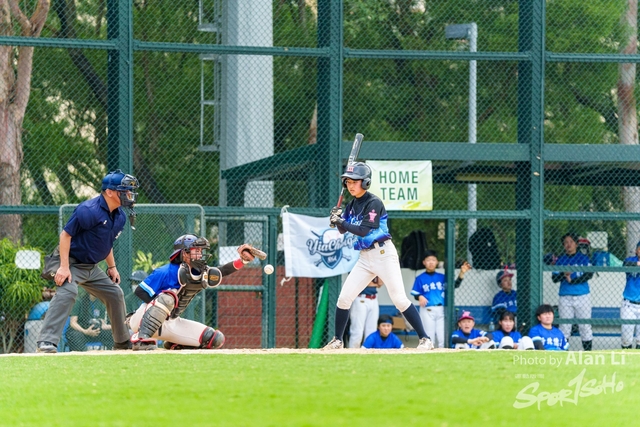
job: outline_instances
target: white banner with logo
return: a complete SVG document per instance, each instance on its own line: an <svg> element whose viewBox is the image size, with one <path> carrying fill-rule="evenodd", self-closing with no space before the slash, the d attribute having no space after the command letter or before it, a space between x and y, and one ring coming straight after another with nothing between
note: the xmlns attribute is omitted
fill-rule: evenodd
<svg viewBox="0 0 640 427"><path fill-rule="evenodd" d="M366 161L372 170L372 182L369 190L383 201L386 210L418 211L433 210L432 177L432 165L430 161Z"/></svg>
<svg viewBox="0 0 640 427"><path fill-rule="evenodd" d="M286 277L302 277L319 278L330 277L350 272L358 260L359 252L353 249L356 237L350 233L340 234L337 229L329 227L329 216L321 218L282 212L283 224L285 267Z"/></svg>

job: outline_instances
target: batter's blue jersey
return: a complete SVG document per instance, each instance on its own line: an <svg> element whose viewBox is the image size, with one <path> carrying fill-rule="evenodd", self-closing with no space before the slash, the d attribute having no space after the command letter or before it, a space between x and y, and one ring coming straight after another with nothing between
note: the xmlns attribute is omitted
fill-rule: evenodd
<svg viewBox="0 0 640 427"><path fill-rule="evenodd" d="M395 334L391 333L388 335L386 339L382 338L379 331L376 331L368 336L365 340L362 346L363 348L374 349L399 349L404 347L402 342Z"/></svg>
<svg viewBox="0 0 640 427"><path fill-rule="evenodd" d="M589 294L590 291L588 282L577 284L571 284L563 279L560 284L559 293L560 296L572 295L573 296ZM561 265L572 266L590 266L592 265L589 257L579 252L571 256L565 254L559 257L555 265L557 266ZM585 272L572 272L570 277L573 280L583 275ZM560 271L554 271L553 274L560 274Z"/></svg>
<svg viewBox="0 0 640 427"><path fill-rule="evenodd" d="M515 331L516 330L512 331L508 334L503 331L499 329L492 332L491 331L492 337L492 338L496 343L498 346L500 342L505 336L508 336L512 338L515 344L516 343L517 343L521 340L522 336L519 332Z"/></svg>
<svg viewBox="0 0 640 427"><path fill-rule="evenodd" d="M568 350L569 344L566 340L563 333L557 328L552 326L552 329L547 329L540 324L538 324L530 329L528 336L535 342L538 341L542 342L545 350Z"/></svg>
<svg viewBox="0 0 640 427"><path fill-rule="evenodd" d="M425 272L416 277L410 294L417 297L421 295L428 300L427 306L436 306L445 304L445 295L446 277L443 273L435 272L431 273Z"/></svg>
<svg viewBox="0 0 640 427"><path fill-rule="evenodd" d="M513 313L517 313L517 296L516 291L512 290L511 292L507 293L501 290L494 296L492 304L492 311L495 311L501 308Z"/></svg>
<svg viewBox="0 0 640 427"><path fill-rule="evenodd" d="M362 197L353 199L345 208L342 217L345 221L351 224L365 226L371 228L370 232L364 237L356 236L356 242L354 246L356 250L366 249L370 247L377 241L384 241L391 238L387 224L388 216L384 205L380 199L370 192L366 192Z"/></svg>
<svg viewBox="0 0 640 427"><path fill-rule="evenodd" d="M452 334L452 343L451 348L455 348L457 344L453 343L453 339L457 337L462 338L466 340L473 339L486 336L487 334L486 332L478 329L472 329L468 335L464 333L461 329L455 330ZM467 348L474 349L480 348L478 346L466 343Z"/></svg>
<svg viewBox="0 0 640 427"><path fill-rule="evenodd" d="M630 272L626 272L626 283L625 288L623 292L623 298L635 302L640 302L640 273ZM628 263L634 263L634 264L638 262L638 257L634 256L625 259L625 266Z"/></svg>
<svg viewBox="0 0 640 427"><path fill-rule="evenodd" d="M152 298L158 294L165 290L176 289L180 289L180 285L178 279L178 272L180 264L170 263L156 269L142 282L138 285Z"/></svg>

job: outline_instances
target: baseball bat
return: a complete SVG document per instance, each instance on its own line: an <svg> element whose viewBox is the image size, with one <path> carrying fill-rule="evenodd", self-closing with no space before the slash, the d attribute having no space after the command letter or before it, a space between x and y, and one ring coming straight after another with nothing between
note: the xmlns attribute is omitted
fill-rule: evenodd
<svg viewBox="0 0 640 427"><path fill-rule="evenodd" d="M363 139L363 134L357 133L354 140L351 151L349 156L347 165L354 163L359 153ZM342 204L345 187L343 184L342 186L336 207L340 208ZM331 228L335 228L335 224L330 224Z"/></svg>

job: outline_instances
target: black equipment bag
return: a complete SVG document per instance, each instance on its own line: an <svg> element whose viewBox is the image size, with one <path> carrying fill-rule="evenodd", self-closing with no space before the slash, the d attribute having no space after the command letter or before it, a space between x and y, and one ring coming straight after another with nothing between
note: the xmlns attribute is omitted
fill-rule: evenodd
<svg viewBox="0 0 640 427"><path fill-rule="evenodd" d="M426 237L425 233L421 230L414 230L402 240L400 264L402 268L407 268L415 270L422 270L424 267L423 262L427 248Z"/></svg>
<svg viewBox="0 0 640 427"><path fill-rule="evenodd" d="M472 257L473 268L485 270L494 270L500 268L500 256L498 250L497 243L493 231L488 228L479 228L469 239L469 247Z"/></svg>

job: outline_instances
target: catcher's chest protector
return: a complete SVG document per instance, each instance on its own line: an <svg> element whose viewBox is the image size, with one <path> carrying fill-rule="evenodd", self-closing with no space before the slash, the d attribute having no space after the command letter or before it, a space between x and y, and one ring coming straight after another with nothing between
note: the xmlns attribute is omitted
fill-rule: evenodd
<svg viewBox="0 0 640 427"><path fill-rule="evenodd" d="M207 282L204 278L204 274L194 275L194 270L190 269L187 264L183 263L178 271L178 277L181 287L178 293L178 304L171 314L171 318L177 318L184 311L191 301L200 291L208 286Z"/></svg>

